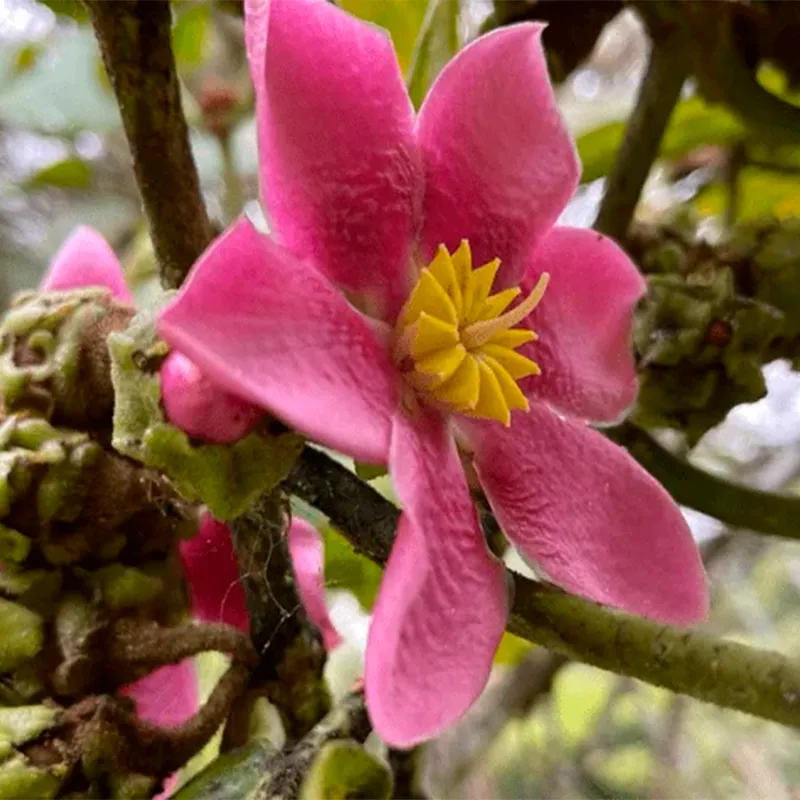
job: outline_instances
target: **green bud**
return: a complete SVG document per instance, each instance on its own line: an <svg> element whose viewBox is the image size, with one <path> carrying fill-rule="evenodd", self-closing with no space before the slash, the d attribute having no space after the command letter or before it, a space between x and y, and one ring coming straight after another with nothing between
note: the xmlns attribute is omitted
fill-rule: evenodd
<svg viewBox="0 0 800 800"><path fill-rule="evenodd" d="M86 348L87 336L98 329L96 324L110 314L118 314L122 307L114 305L106 289L84 288L67 291L49 292L28 292L18 295L11 308L0 321L0 396L7 411L21 410L28 406L49 417L57 410L60 419L82 422L92 417L98 402L103 406L103 413L110 413L110 397L98 397L97 386L91 385L92 370L81 369L81 359L97 357L91 345ZM18 358L21 351L32 357ZM106 358L104 350L100 360Z"/></svg>
<svg viewBox="0 0 800 800"><path fill-rule="evenodd" d="M115 563L87 574L87 582L94 592L101 597L104 604L112 610L118 610L126 608L133 608L152 602L164 589L164 583L160 578L153 575L149 575L139 569L119 563Z"/></svg>
<svg viewBox="0 0 800 800"><path fill-rule="evenodd" d="M17 531L0 524L0 564L10 561L18 563L22 563L26 559L30 552L32 544L30 539Z"/></svg>
<svg viewBox="0 0 800 800"><path fill-rule="evenodd" d="M139 800L152 797L158 783L156 779L144 775L132 774L121 774L113 773L107 777L113 800Z"/></svg>
<svg viewBox="0 0 800 800"><path fill-rule="evenodd" d="M41 667L37 660L28 661L12 672L5 674L0 682L0 704L8 706L16 706L28 704L40 699L46 694L46 688L42 680Z"/></svg>
<svg viewBox="0 0 800 800"><path fill-rule="evenodd" d="M67 656L83 649L87 639L98 627L100 623L98 609L87 601L84 597L76 592L71 592L63 596L56 610L54 626L57 641L62 652Z"/></svg>
<svg viewBox="0 0 800 800"><path fill-rule="evenodd" d="M43 646L44 636L42 618L28 609L16 603L0 598L0 672L9 672L35 656Z"/></svg>
<svg viewBox="0 0 800 800"><path fill-rule="evenodd" d="M6 740L15 745L23 744L36 738L42 733L53 725L59 712L58 709L44 705L30 705L13 708L0 708L0 739Z"/></svg>
<svg viewBox="0 0 800 800"><path fill-rule="evenodd" d="M0 764L0 798L37 798L37 800L47 800L57 796L62 785L67 776L67 766L58 765L47 768L34 767L23 755L19 754Z"/></svg>
<svg viewBox="0 0 800 800"><path fill-rule="evenodd" d="M29 450L37 450L47 443L58 440L58 431L44 419L38 418L19 418L14 430L13 441L16 446Z"/></svg>
<svg viewBox="0 0 800 800"><path fill-rule="evenodd" d="M50 467L39 483L37 490L37 509L40 521L45 524L54 519L73 520L81 510L82 491L81 482L87 468L91 466L100 455L101 449L99 445L89 441L77 443L65 458Z"/></svg>

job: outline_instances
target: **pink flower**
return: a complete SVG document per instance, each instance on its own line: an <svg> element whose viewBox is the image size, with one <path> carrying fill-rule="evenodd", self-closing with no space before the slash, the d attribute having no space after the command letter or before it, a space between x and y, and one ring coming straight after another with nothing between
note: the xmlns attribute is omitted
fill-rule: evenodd
<svg viewBox="0 0 800 800"><path fill-rule="evenodd" d="M555 105L540 41L542 25L521 23L482 37L461 52L440 75L415 119L388 37L326 2L314 0L248 0L245 35L256 96L263 201L275 235L266 238L242 217L208 249L160 320L160 333L218 385L273 413L313 439L363 461L388 464L404 509L374 611L366 658L366 699L376 731L391 744L404 747L432 736L463 714L485 685L508 612L504 567L488 552L461 464L468 457L504 531L521 553L558 584L583 596L662 621L688 624L705 616L708 601L703 568L690 532L670 496L622 450L585 423L615 421L635 399L636 377L629 346L632 311L645 286L633 264L613 242L592 231L553 226L577 184L578 161Z"/></svg>

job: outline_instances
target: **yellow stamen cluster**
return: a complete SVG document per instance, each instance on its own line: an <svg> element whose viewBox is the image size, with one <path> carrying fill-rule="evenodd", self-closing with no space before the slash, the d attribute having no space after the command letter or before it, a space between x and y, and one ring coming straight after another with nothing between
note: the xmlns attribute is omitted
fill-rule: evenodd
<svg viewBox="0 0 800 800"><path fill-rule="evenodd" d="M511 409L529 410L528 402L516 381L540 372L538 364L515 351L518 347L537 338L532 330L514 328L531 313L543 296L550 276L543 274L529 296L509 311L508 306L522 293L519 288L506 289L494 294L490 293L501 261L497 258L473 271L469 244L465 239L452 255L442 244L431 264L423 270L399 317L396 330L395 357L405 370L408 381L414 389L435 404L456 413L500 421L508 427Z"/></svg>

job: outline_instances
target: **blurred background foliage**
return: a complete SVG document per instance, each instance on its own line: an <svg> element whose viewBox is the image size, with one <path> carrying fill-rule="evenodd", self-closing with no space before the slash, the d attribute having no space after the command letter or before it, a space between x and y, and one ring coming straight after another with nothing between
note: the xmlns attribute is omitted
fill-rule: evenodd
<svg viewBox="0 0 800 800"><path fill-rule="evenodd" d="M601 0L339 0L348 11L389 30L416 106L448 58L481 32L522 19L545 19L548 62L562 109L584 163L580 190L562 219L571 225L592 225L646 66L650 45L646 24L657 7L663 23L684 26L688 76L670 121L626 246L649 278L650 292L637 317L636 342L643 391L633 418L666 445L709 471L758 488L790 493L800 490L800 352L800 55L800 4L788 2L623 2ZM414 756L404 796L426 792L442 797L800 797L800 740L789 729L707 706L538 652L509 634L505 636L492 683L482 700L456 728ZM77 0L0 0L0 300L37 283L54 251L74 226L87 223L102 231L120 255L141 300L154 290L154 263L118 112L84 9ZM242 9L239 0L182 0L174 3L173 41L203 193L218 225L257 202L257 168L251 88L242 43ZM796 543L767 539L686 511L708 561L715 599L709 630L800 657L800 549ZM317 523L326 536L326 582L351 654L329 663L331 685L350 685L336 670L355 675L381 570L355 553L318 513L298 502L295 511ZM373 484L391 497L388 480L378 476ZM510 552L509 566L525 569Z"/></svg>

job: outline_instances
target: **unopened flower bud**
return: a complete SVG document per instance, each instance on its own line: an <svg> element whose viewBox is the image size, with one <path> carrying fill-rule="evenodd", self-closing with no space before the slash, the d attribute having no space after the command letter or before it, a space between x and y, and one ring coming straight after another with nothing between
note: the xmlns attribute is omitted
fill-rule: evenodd
<svg viewBox="0 0 800 800"><path fill-rule="evenodd" d="M263 412L245 401L214 386L200 371L192 361L180 353L172 351L161 367L161 397L166 416L169 422L195 438L214 443L226 443L236 441L246 434Z"/></svg>

